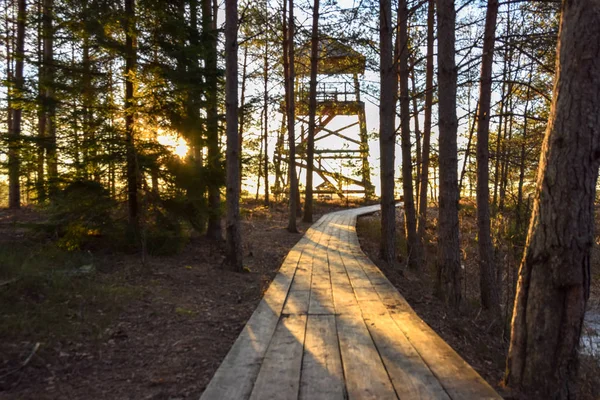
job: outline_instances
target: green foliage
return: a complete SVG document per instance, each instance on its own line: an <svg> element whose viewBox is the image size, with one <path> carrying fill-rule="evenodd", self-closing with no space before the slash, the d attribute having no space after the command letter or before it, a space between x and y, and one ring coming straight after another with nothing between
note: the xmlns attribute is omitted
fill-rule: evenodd
<svg viewBox="0 0 600 400"><path fill-rule="evenodd" d="M112 211L116 205L109 192L99 183L92 181L75 181L67 186L51 204L49 208L51 225L59 237L58 246L64 250L73 251L84 248L90 237L102 235L108 229L113 227Z"/></svg>

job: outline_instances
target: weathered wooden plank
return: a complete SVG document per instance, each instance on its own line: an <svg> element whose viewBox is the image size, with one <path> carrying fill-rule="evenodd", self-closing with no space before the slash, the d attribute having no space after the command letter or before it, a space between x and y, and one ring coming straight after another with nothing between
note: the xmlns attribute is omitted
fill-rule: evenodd
<svg viewBox="0 0 600 400"><path fill-rule="evenodd" d="M365 322L380 354L399 399L449 400L450 399L434 375L410 343L404 334L393 321L388 313L381 315L365 315Z"/></svg>
<svg viewBox="0 0 600 400"><path fill-rule="evenodd" d="M337 337L336 323L334 315L308 315L300 389L300 399L313 400L341 400L345 398L345 386L340 352Z"/></svg>
<svg viewBox="0 0 600 400"><path fill-rule="evenodd" d="M415 314L411 312L403 312L401 313L392 313L391 316L436 377L452 399L502 399L490 385L426 324Z"/></svg>
<svg viewBox="0 0 600 400"><path fill-rule="evenodd" d="M211 400L224 399L229 400L247 399L250 394L266 350L272 337L280 315L276 307L276 299L272 299L270 303L263 299L253 314L203 393L201 397L202 400Z"/></svg>
<svg viewBox="0 0 600 400"><path fill-rule="evenodd" d="M277 275L249 320L203 393L201 399L208 400L219 399L230 400L247 399L250 394L269 344L274 333L299 262L306 246L310 246L312 239L327 222L332 217L324 216L312 227L308 230L306 235L293 247L284 260Z"/></svg>
<svg viewBox="0 0 600 400"><path fill-rule="evenodd" d="M297 399L298 395L307 317L306 315L292 315L288 316L282 316L270 343L250 397L251 400L283 399Z"/></svg>
<svg viewBox="0 0 600 400"><path fill-rule="evenodd" d="M336 316L337 327L347 392L350 399L397 399L395 392L367 328L361 316L356 314L342 314Z"/></svg>
<svg viewBox="0 0 600 400"><path fill-rule="evenodd" d="M284 308L282 312L283 315L298 314L308 314L308 309L310 294L310 290L290 290Z"/></svg>

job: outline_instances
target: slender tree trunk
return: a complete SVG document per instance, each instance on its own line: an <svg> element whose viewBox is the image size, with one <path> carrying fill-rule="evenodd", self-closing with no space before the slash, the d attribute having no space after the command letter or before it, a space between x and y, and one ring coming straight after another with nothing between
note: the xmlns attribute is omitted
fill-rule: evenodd
<svg viewBox="0 0 600 400"><path fill-rule="evenodd" d="M513 318L506 379L509 386L521 389L535 398L570 399L577 395L573 381L577 374L578 346L589 293L591 251L594 241L594 200L600 160L600 25L600 3L596 0L563 1L557 56L557 74L551 110L538 171L537 190L524 256L520 269Z"/></svg>
<svg viewBox="0 0 600 400"><path fill-rule="evenodd" d="M477 134L477 209L478 241L481 301L483 308L491 311L495 317L500 317L500 299L499 290L496 279L496 270L493 245L491 237L489 199L489 139L490 107L492 87L492 73L496 23L499 5L498 0L488 0L484 38L480 88L479 109L477 116L478 125Z"/></svg>
<svg viewBox="0 0 600 400"><path fill-rule="evenodd" d="M318 33L319 11L320 0L314 0L313 5L313 11L311 43L310 66L309 103L309 118L308 127L307 150L307 167L306 186L303 222L313 222L313 185L314 151L314 142L316 127L316 114L317 102L316 98L317 86L318 46L319 38Z"/></svg>
<svg viewBox="0 0 600 400"><path fill-rule="evenodd" d="M38 113L38 137L36 167L36 188L37 202L40 204L46 200L45 165L45 147L46 125L46 116L47 102L45 88L47 83L46 72L47 66L44 61L44 41L45 37L44 26L45 16L43 2L38 2L38 11L42 17L41 23L38 26L38 46L37 51L39 67L38 68L38 92L39 98ZM7 29L7 51L9 48L9 33ZM9 59L9 53L6 58Z"/></svg>
<svg viewBox="0 0 600 400"><path fill-rule="evenodd" d="M438 256L436 290L447 305L454 309L458 309L461 301L461 273L459 231L458 210L458 187L457 128L456 102L457 72L455 62L455 25L456 13L453 0L437 0L438 46L439 126L439 202L438 237Z"/></svg>
<svg viewBox="0 0 600 400"><path fill-rule="evenodd" d="M469 136L467 142L463 164L459 180L459 194L463 193L462 192L464 179L467 169L468 162L471 154L471 150L472 140L474 133L476 125L479 108L479 99L478 99L472 124L469 130ZM470 115L470 105L468 114ZM470 89L469 91L469 100L470 98Z"/></svg>
<svg viewBox="0 0 600 400"><path fill-rule="evenodd" d="M408 11L406 0L400 0L398 6L398 47L397 51L399 64L400 102L401 135L402 161L402 174L404 201L404 213L405 229L408 247L408 264L411 269L418 269L422 264L422 246L417 233L417 225L413 186L413 176L411 146L410 121L409 65L408 64L409 55L408 36Z"/></svg>
<svg viewBox="0 0 600 400"><path fill-rule="evenodd" d="M54 33L53 22L54 4L54 0L43 0L43 46L45 77L46 82L45 87L45 98L46 102L45 115L45 129L46 157L47 165L49 193L50 199L54 198L58 193L58 164L56 130L56 101L54 91L54 85L55 73L53 43Z"/></svg>
<svg viewBox="0 0 600 400"><path fill-rule="evenodd" d="M268 147L268 137L269 127L268 120L269 122L268 113L269 109L268 82L269 63L268 54L269 49L268 45L268 41L265 41L264 65L263 78L264 82L263 103L264 122L263 123L264 130L263 134L264 162L263 166L264 190L264 202L265 206L269 206L270 202L269 195L269 173L268 168L269 164Z"/></svg>
<svg viewBox="0 0 600 400"><path fill-rule="evenodd" d="M415 186L415 199L414 201L417 215L418 215L418 211L421 179L420 170L422 163L422 137L420 129L418 103L416 94L417 92L415 72L416 64L416 60L412 57L411 67L412 71L411 73L412 97L413 114L415 131L415 140L416 164L414 170L417 170L414 174Z"/></svg>
<svg viewBox="0 0 600 400"><path fill-rule="evenodd" d="M24 57L26 14L26 0L18 0L17 29L17 34L15 58L15 70L13 86L14 91L13 96L17 100L12 110L12 122L10 128L8 156L9 196L9 207L12 209L17 209L21 207L20 184L20 180L21 161L20 157L21 135L21 126L24 90L24 79L23 75L24 67Z"/></svg>
<svg viewBox="0 0 600 400"><path fill-rule="evenodd" d="M529 73L528 86L526 91L526 95L524 111L523 133L521 143L520 156L518 189L516 211L516 223L518 232L522 232L524 218L523 211L523 190L525 174L526 151L526 147L528 136L528 120L529 122L528 114L529 110L531 89L530 88L533 76L533 63Z"/></svg>
<svg viewBox="0 0 600 400"><path fill-rule="evenodd" d="M226 5L225 47L226 75L225 87L226 101L226 133L227 139L226 162L227 166L226 217L226 260L225 264L229 269L239 272L243 270L243 260L240 223L239 203L240 193L239 135L238 128L238 56L237 29L238 19L237 0L227 0Z"/></svg>
<svg viewBox="0 0 600 400"><path fill-rule="evenodd" d="M135 136L134 132L135 116L134 82L137 62L137 44L135 14L135 0L125 0L125 7L126 58L125 73L126 77L125 92L125 122L126 144L127 181L128 201L128 211L130 228L137 233L139 229L139 211L138 192L137 159L135 147Z"/></svg>
<svg viewBox="0 0 600 400"><path fill-rule="evenodd" d="M220 191L221 181L218 177L221 175L221 157L219 145L218 97L217 62L217 33L215 26L217 15L214 11L211 0L203 0L202 5L202 20L205 49L206 102L207 103L206 116L207 158L208 168L211 172L212 176L208 184L208 193L209 217L206 235L213 240L222 240Z"/></svg>
<svg viewBox="0 0 600 400"><path fill-rule="evenodd" d="M289 166L288 174L289 180L289 218L287 230L290 232L297 232L296 217L298 204L298 180L296 175L295 156L295 96L294 85L295 81L294 62L294 18L293 13L294 5L293 0L289 0L289 17L287 26L284 22L284 68L286 80L287 122L288 126ZM284 0L284 21L286 17L286 0Z"/></svg>
<svg viewBox="0 0 600 400"><path fill-rule="evenodd" d="M392 24L392 15L391 0L380 0L380 105L379 109L380 125L380 135L379 139L380 147L381 204L381 232L380 255L384 261L393 266L396 260L395 238L396 234L395 223L394 175L395 143L395 115L396 93L398 85L396 64L393 59L392 36L393 29Z"/></svg>
<svg viewBox="0 0 600 400"><path fill-rule="evenodd" d="M240 104L239 111L239 146L238 153L239 151L240 185L240 191L243 178L243 162L242 157L243 143L245 124L245 101L247 81L248 53L248 45L244 46L244 51L242 71L241 94Z"/></svg>
<svg viewBox="0 0 600 400"><path fill-rule="evenodd" d="M419 202L420 202L419 209L418 232L419 239L423 242L425 234L427 208L428 202L427 189L429 181L430 143L432 120L433 90L433 81L434 71L433 67L434 59L435 0L428 0L427 35L426 77L424 121L422 166L420 170L421 180Z"/></svg>

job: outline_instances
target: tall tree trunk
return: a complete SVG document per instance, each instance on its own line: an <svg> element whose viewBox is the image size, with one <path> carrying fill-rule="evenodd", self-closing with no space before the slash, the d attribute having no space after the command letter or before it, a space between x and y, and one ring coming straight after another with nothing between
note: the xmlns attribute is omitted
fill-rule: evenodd
<svg viewBox="0 0 600 400"><path fill-rule="evenodd" d="M58 193L58 164L56 130L56 102L54 90L54 81L55 73L53 43L54 31L53 25L54 5L54 0L43 0L43 31L44 33L43 46L46 86L45 84L45 99L47 103L45 111L45 128L46 154L48 178L49 195L52 200Z"/></svg>
<svg viewBox="0 0 600 400"><path fill-rule="evenodd" d="M502 135L501 133L506 131L505 127L506 123L505 114L507 100L512 91L511 87L506 81L511 79L511 74L510 69L512 62L512 49L509 49L511 44L510 40L505 47L503 60L502 79L500 103L500 115L498 125L494 166L494 185L493 198L494 212L496 212L498 208L498 192L500 180L500 163L502 151ZM507 6L506 36L510 38L511 28L511 6L510 2Z"/></svg>
<svg viewBox="0 0 600 400"><path fill-rule="evenodd" d="M226 108L226 133L227 139L226 162L227 166L226 217L226 260L225 264L229 269L239 272L243 271L239 204L240 192L239 136L238 127L238 56L237 29L238 19L237 0L228 0L226 4L225 49L226 65L225 98Z"/></svg>
<svg viewBox="0 0 600 400"><path fill-rule="evenodd" d="M320 0L314 0L313 7L311 45L310 64L309 102L309 120L308 125L307 152L307 167L306 186L303 222L313 222L313 186L314 152L314 143L316 127L316 113L317 103L316 96L317 88L318 46L319 38L318 33L319 11Z"/></svg>
<svg viewBox="0 0 600 400"><path fill-rule="evenodd" d="M220 191L221 181L218 177L221 176L221 157L219 145L218 96L218 82L217 77L218 73L217 60L217 32L215 28L217 13L213 14L214 10L212 6L211 0L203 0L202 5L202 21L205 49L206 103L206 129L207 147L208 151L207 156L208 168L211 172L212 176L208 183L208 196L209 216L206 236L214 240L222 240Z"/></svg>
<svg viewBox="0 0 600 400"><path fill-rule="evenodd" d="M459 182L459 196L462 192L464 179L467 169L468 162L471 154L471 149L472 141L476 125L479 108L479 99L476 105L473 121L469 130L469 136L467 142L463 164L460 175ZM470 119L470 88L469 91L469 107L468 114Z"/></svg>
<svg viewBox="0 0 600 400"><path fill-rule="evenodd" d="M9 140L8 159L9 191L9 207L12 209L17 209L21 207L20 186L20 171L21 161L20 157L21 135L21 125L24 96L24 79L23 75L25 54L24 53L26 14L26 0L18 0L17 29L17 34L15 58L15 71L13 85L13 95L11 100L16 99L12 112Z"/></svg>
<svg viewBox="0 0 600 400"><path fill-rule="evenodd" d="M418 211L420 190L421 175L420 177L420 170L422 162L422 137L420 129L419 116L419 111L417 97L416 76L416 60L412 56L411 65L411 77L412 93L411 95L412 99L413 113L415 132L415 140L416 164L414 169L415 191L415 199L414 201L417 215Z"/></svg>
<svg viewBox="0 0 600 400"><path fill-rule="evenodd" d="M488 0L483 47L479 103L479 110L477 114L478 127L477 132L477 213L480 286L481 301L483 308L491 311L495 317L500 317L500 299L499 290L496 279L496 269L494 257L494 250L491 237L489 200L489 139L490 107L492 87L492 73L496 23L499 5L497 0Z"/></svg>
<svg viewBox="0 0 600 400"><path fill-rule="evenodd" d="M424 124L423 139L423 152L421 170L420 168L421 180L419 202L419 209L418 232L419 240L423 241L425 233L427 208L428 202L427 190L429 179L430 147L430 143L432 120L433 90L433 83L434 69L433 67L434 59L435 0L428 0L427 35L427 43L425 97Z"/></svg>
<svg viewBox="0 0 600 400"><path fill-rule="evenodd" d="M533 63L529 75L528 82L528 86L526 91L526 95L524 111L524 117L523 132L520 151L519 176L516 210L516 223L518 232L521 232L524 224L523 205L523 190L525 174L526 151L526 147L528 135L528 116L530 101L531 89L531 85L533 77Z"/></svg>
<svg viewBox="0 0 600 400"><path fill-rule="evenodd" d="M393 29L392 24L392 15L391 0L380 0L380 105L379 109L380 127L380 135L379 139L380 147L381 205L381 232L380 255L384 261L393 266L396 260L395 238L396 234L395 223L394 177L395 141L395 108L398 86L396 64L393 59L392 36Z"/></svg>
<svg viewBox="0 0 600 400"><path fill-rule="evenodd" d="M538 171L537 190L524 256L520 269L513 318L506 379L509 386L522 389L534 398L568 399L576 396L573 380L577 373L577 352L587 301L589 296L591 251L594 241L594 200L600 160L600 11L600 3L596 0L567 1L563 2L557 56L557 74L551 110Z"/></svg>
<svg viewBox="0 0 600 400"><path fill-rule="evenodd" d="M402 166L402 174L404 201L404 213L405 229L408 247L408 264L410 268L417 269L422 265L422 246L417 233L417 225L413 186L413 176L411 146L410 121L409 65L408 64L409 55L408 36L408 11L406 0L400 0L398 4L398 32L397 49L399 66L400 106L401 132Z"/></svg>
<svg viewBox="0 0 600 400"><path fill-rule="evenodd" d="M138 178L137 169L137 159L134 138L135 110L134 87L134 83L137 61L137 44L135 14L135 0L125 0L125 7L126 58L125 73L126 77L125 92L125 120L126 142L127 185L128 195L128 207L129 223L134 232L138 232L139 226Z"/></svg>
<svg viewBox="0 0 600 400"><path fill-rule="evenodd" d="M269 68L269 62L268 53L269 49L268 45L269 41L265 41L264 64L263 79L264 83L263 94L263 116L264 120L263 124L264 130L263 134L264 162L263 166L264 192L264 202L265 206L269 206L270 202L269 195L269 173L268 168L269 164L268 147L268 138L269 126L268 122L269 120L268 116L269 104L268 88L269 74L268 76Z"/></svg>
<svg viewBox="0 0 600 400"><path fill-rule="evenodd" d="M290 232L297 232L296 216L298 204L298 197L299 193L295 162L295 96L294 85L295 81L294 62L294 17L293 11L294 5L293 0L289 0L289 14L288 25L285 24L286 12L286 0L284 0L284 25L283 29L284 33L284 74L286 78L286 92L289 156L288 154L289 165L288 169L289 185L289 218L287 230Z"/></svg>
<svg viewBox="0 0 600 400"><path fill-rule="evenodd" d="M456 99L457 73L455 62L455 25L456 13L453 0L437 0L438 48L439 124L439 181L438 257L436 289L439 295L447 305L454 309L458 309L461 301L461 276L458 207L458 176Z"/></svg>
<svg viewBox="0 0 600 400"><path fill-rule="evenodd" d="M239 146L238 150L239 154L240 184L240 191L243 178L243 162L242 158L243 143L245 124L245 100L247 83L248 51L248 47L247 44L244 48L244 52L242 70L241 94L240 98L239 115Z"/></svg>
<svg viewBox="0 0 600 400"><path fill-rule="evenodd" d="M42 18L38 27L38 40L37 57L39 65L38 68L38 94L39 98L38 113L38 135L36 167L36 188L37 202L42 203L46 200L45 163L45 147L46 125L46 113L47 103L45 87L47 81L46 74L46 70L47 66L44 61L44 42L45 36L44 28L45 16L43 2L38 2L38 11ZM6 42L8 51L10 42L8 28ZM10 56L7 52L7 59L10 60Z"/></svg>

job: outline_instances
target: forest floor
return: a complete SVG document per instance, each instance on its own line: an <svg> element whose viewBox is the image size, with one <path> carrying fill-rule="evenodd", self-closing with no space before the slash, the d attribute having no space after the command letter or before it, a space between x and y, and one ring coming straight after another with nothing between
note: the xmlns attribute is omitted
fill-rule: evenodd
<svg viewBox="0 0 600 400"><path fill-rule="evenodd" d="M184 249L176 255L142 259L139 255L97 251L70 254L56 249L51 240L43 241L31 229L45 217L31 208L15 213L0 209L0 298L0 399L197 399L202 392L259 302L285 256L302 235L287 233L287 206L278 204L266 209L256 202L247 202L242 206L245 274L231 273L220 268L224 257L221 246L198 235L192 235ZM420 272L400 271L378 261L379 223L376 215L363 217L358 220L358 231L363 249L381 268L422 318L491 384L501 392L507 345L506 323L496 324L479 308L475 212L467 203L461 210L462 245L465 273L465 305L460 314L450 314L433 294L436 208L429 211L427 261ZM599 399L600 364L590 357L584 357L581 382L582 399ZM591 310L600 313L600 249L596 245L593 256ZM522 249L506 252L502 247L498 255L510 278L505 280L509 291ZM333 202L316 204L315 221L320 215L347 206ZM27 259L19 271L3 271L7 262L23 256ZM298 221L302 234L309 225ZM402 237L397 241L400 248L406 247ZM402 221L399 216L397 230L401 233Z"/></svg>
<svg viewBox="0 0 600 400"><path fill-rule="evenodd" d="M481 310L479 299L479 283L476 215L472 203L462 202L460 216L462 265L464 274L463 287L463 305L459 313L449 312L434 294L436 245L435 227L438 211L436 207L428 209L426 261L420 271L413 271L399 267L405 264L406 242L402 235L404 222L402 213L397 213L398 248L401 254L395 267L391 267L378 258L380 235L379 214L364 216L357 221L357 230L362 249L378 266L398 289L419 316L449 344L485 379L505 398L526 399L522 394L510 393L501 385L506 365L510 320L506 310L512 311L512 298L507 300L506 294L514 292L514 282L523 248L503 245L496 243L498 264L501 269L503 304L502 308L504 320L499 323ZM583 352L578 385L580 399L591 400L600 400L600 348L596 347L596 356L591 356ZM600 237L597 233L592 258L592 285L587 315L600 316ZM599 337L600 331L594 329L591 324L585 324L584 331L589 337ZM597 227L600 222L600 209L596 210Z"/></svg>
<svg viewBox="0 0 600 400"><path fill-rule="evenodd" d="M198 398L254 310L287 254L310 225L299 221L300 234L287 233L287 206L278 204L269 209L251 201L242 206L245 273L231 273L220 268L224 258L222 247L198 235L193 235L181 253L166 257L147 257L143 264L140 255L94 253L92 273L71 274L65 279L47 274L42 280L23 274L15 282L10 276L0 275L0 399L171 399ZM37 269L44 268L50 257L55 273L57 264L83 265L74 271L85 270L91 263L89 254L70 257L54 250L48 255L50 246L28 241L29 230L42 216L31 209L18 212L0 211L0 247L5 251L17 242L28 242L16 252L30 252ZM341 208L340 203L316 204L315 221L322 213Z"/></svg>

